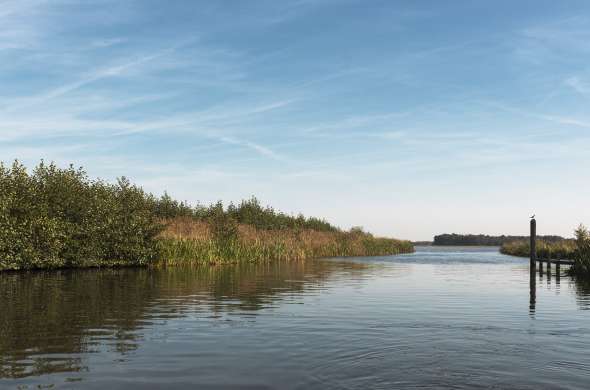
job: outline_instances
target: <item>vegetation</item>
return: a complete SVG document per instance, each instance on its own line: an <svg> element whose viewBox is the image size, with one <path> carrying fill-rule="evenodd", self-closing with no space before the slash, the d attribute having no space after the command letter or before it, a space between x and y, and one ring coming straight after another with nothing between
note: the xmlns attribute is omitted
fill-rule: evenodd
<svg viewBox="0 0 590 390"><path fill-rule="evenodd" d="M287 260L299 260L324 257L387 255L412 252L414 248L410 242L384 238L377 238L359 228L354 228L347 232L335 230L321 231L310 229L292 229L270 230L257 228L253 225L243 224L236 224L232 218L226 217L227 219L208 223L188 218L179 218L170 220L159 241L159 245L163 264L236 262L244 260L255 261L263 261L272 259Z"/></svg>
<svg viewBox="0 0 590 390"><path fill-rule="evenodd" d="M575 231L575 240L577 249L574 258L575 262L573 266L570 270L573 275L589 280L590 278L590 234L586 227L581 224Z"/></svg>
<svg viewBox="0 0 590 390"><path fill-rule="evenodd" d="M16 161L10 168L0 164L0 270L133 265L251 261L278 259L302 259L314 257L397 254L414 250L410 242L374 237L358 228L345 232L321 219L288 215L263 206L254 198L224 207L221 202L208 206L197 205L193 207L184 202L175 201L168 195L157 198L122 178L115 185L99 180L91 180L83 170L71 167L64 169L42 163L30 173Z"/></svg>
<svg viewBox="0 0 590 390"><path fill-rule="evenodd" d="M555 242L549 242L542 240L537 240L536 247L538 258L569 259L573 259L575 255L576 245L574 240L565 240ZM503 244L500 249L500 252L504 254L522 257L530 257L530 246L529 237L525 240L522 240L510 242Z"/></svg>
<svg viewBox="0 0 590 390"><path fill-rule="evenodd" d="M503 235L499 236L479 235L474 235L470 234L466 235L452 233L454 234L442 234L434 237L433 245L442 245L479 246L501 246L507 243L510 243L515 241L526 240L527 236L509 236ZM550 243L560 242L565 240L563 237L550 235L551 236L539 236L540 239Z"/></svg>
<svg viewBox="0 0 590 390"><path fill-rule="evenodd" d="M308 229L319 231L330 231L335 232L340 230L324 220L312 217L305 218L301 213L296 217L275 210L271 207L263 207L255 197L248 200L243 200L238 206L231 203L225 209L221 201L215 204L207 207L202 205L192 207L185 202L177 202L166 193L159 199L155 200L154 211L158 217L165 219L169 219L181 217L189 217L196 220L215 222L226 219L234 221L238 224L250 225L263 230Z"/></svg>
<svg viewBox="0 0 590 390"><path fill-rule="evenodd" d="M84 170L72 168L60 169L53 165L40 164L30 175L20 163L16 162L9 169L0 164L0 270L43 268L78 267L109 265L144 265L156 259L157 249L155 238L163 228L157 217L151 210L150 197L123 177L115 184L109 184L99 180L89 180Z"/></svg>
<svg viewBox="0 0 590 390"><path fill-rule="evenodd" d="M575 231L575 239L552 242L547 242L542 240L538 240L536 245L537 253L537 257L542 258L567 259L574 260L574 264L570 269L570 274L587 279L590 278L590 233L585 226L581 225ZM530 245L528 239L525 241L517 241L506 243L501 247L500 251L505 254L524 257L529 257L530 253Z"/></svg>

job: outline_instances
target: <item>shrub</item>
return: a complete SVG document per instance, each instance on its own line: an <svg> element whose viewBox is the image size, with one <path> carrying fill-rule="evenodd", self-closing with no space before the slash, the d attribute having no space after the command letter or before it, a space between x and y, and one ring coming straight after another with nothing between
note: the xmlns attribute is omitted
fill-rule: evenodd
<svg viewBox="0 0 590 390"><path fill-rule="evenodd" d="M590 234L587 229L584 225L580 225L575 231L575 236L576 244L577 248L575 256L575 261L574 265L571 270L572 274L586 278L590 278Z"/></svg>
<svg viewBox="0 0 590 390"><path fill-rule="evenodd" d="M112 265L117 264L139 265L148 263L157 257L155 238L162 228L152 210L154 199L122 177L115 186L98 180L91 182L83 170L72 168L60 169L53 164L47 165L41 162L30 175L19 162L14 162L9 169L0 163L0 269L22 269Z"/></svg>

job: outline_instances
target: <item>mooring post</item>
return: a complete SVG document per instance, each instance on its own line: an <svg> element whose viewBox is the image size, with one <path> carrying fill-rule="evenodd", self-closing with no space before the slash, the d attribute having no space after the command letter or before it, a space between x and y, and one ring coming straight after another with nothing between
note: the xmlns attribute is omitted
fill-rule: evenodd
<svg viewBox="0 0 590 390"><path fill-rule="evenodd" d="M536 221L533 217L530 222L530 268L533 269L536 267L536 260L537 256L536 251Z"/></svg>

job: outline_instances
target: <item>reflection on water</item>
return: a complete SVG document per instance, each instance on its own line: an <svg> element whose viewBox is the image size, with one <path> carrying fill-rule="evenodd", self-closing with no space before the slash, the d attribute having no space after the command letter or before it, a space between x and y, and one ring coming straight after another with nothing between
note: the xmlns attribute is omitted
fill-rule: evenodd
<svg viewBox="0 0 590 390"><path fill-rule="evenodd" d="M399 256L240 265L235 267L147 269L114 269L0 274L0 388L33 388L49 386L60 388L229 388L378 388L449 387L544 388L549 387L586 388L590 360L585 347L590 341L590 319L587 310L590 306L590 285L576 283L562 273L529 273L528 261L498 254L496 248L424 248L413 254Z"/></svg>
<svg viewBox="0 0 590 390"><path fill-rule="evenodd" d="M308 294L315 290L320 290L329 278L345 278L350 282L362 280L367 265L354 263L322 262L290 262L257 265L249 264L232 267L172 268L155 270L131 268L96 270L73 270L42 272L0 274L0 377L15 378L62 372L88 371L88 367L81 355L105 350L123 356L136 349L143 340L141 330L167 320L198 313L209 318L222 318L226 314L236 311L247 312L271 307L305 290Z"/></svg>

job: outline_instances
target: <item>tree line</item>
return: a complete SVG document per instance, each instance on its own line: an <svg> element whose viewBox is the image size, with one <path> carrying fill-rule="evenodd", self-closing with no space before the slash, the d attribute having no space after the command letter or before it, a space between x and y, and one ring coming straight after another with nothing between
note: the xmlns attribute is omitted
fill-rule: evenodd
<svg viewBox="0 0 590 390"><path fill-rule="evenodd" d="M468 234L454 234L443 234L435 236L433 241L433 245L448 246L452 245L467 246L500 246L506 243L516 241L520 241L528 239L528 236L512 236L508 235L494 236L479 234L480 235ZM549 235L545 236L538 236L538 238L546 242L557 242L565 240L565 238L554 235Z"/></svg>

